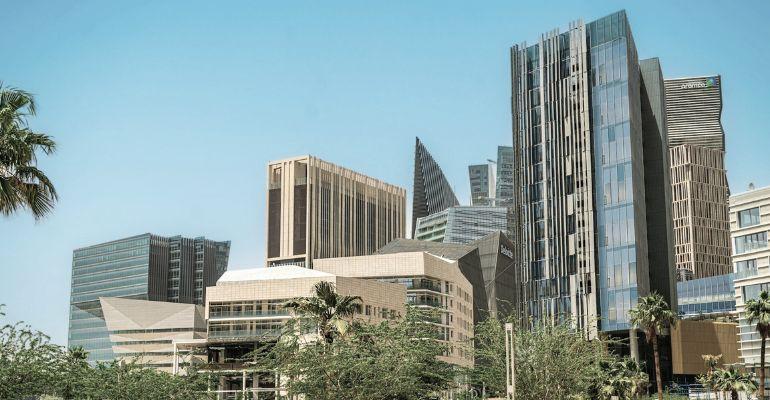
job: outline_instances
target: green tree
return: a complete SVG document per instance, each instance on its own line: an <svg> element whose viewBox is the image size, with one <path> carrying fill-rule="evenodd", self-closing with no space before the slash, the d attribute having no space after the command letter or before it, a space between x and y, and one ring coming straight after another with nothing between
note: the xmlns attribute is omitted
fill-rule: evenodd
<svg viewBox="0 0 770 400"><path fill-rule="evenodd" d="M649 383L649 376L642 370L641 365L631 358L610 358L604 365L605 378L600 387L599 392L604 399L612 399L616 397L621 400L628 400L637 398L645 390Z"/></svg>
<svg viewBox="0 0 770 400"><path fill-rule="evenodd" d="M0 214L7 216L21 209L28 209L37 220L51 212L58 197L52 182L37 166L37 152L41 151L47 155L53 154L57 146L50 136L30 130L26 119L37 114L34 98L31 94L20 89L4 87L0 81Z"/></svg>
<svg viewBox="0 0 770 400"><path fill-rule="evenodd" d="M0 399L14 400L47 395L56 395L60 383L63 352L61 347L50 343L48 336L21 323L6 324L0 328Z"/></svg>
<svg viewBox="0 0 770 400"><path fill-rule="evenodd" d="M754 381L752 374L746 373L739 370L732 366L726 369L718 369L714 371L714 378L715 388L723 392L729 392L732 400L739 400L739 392L745 392L750 395L757 390L757 386Z"/></svg>
<svg viewBox="0 0 770 400"><path fill-rule="evenodd" d="M605 350L605 344L600 340L587 341L580 333L574 331L569 325L544 323L535 326L529 330L520 330L515 333L515 352L516 396L517 400L562 399L596 399L600 385L605 381L606 373L603 364L614 357ZM477 391L482 390L490 397L504 397L506 376L505 321L491 317L475 327L473 352L477 362L468 374Z"/></svg>
<svg viewBox="0 0 770 400"><path fill-rule="evenodd" d="M270 346L265 346L248 357L254 360L251 365L255 371L274 371L281 377L281 384L291 396L302 396L309 400L334 400L338 399L357 400L402 400L435 399L454 387L455 368L440 359L448 349L444 343L436 340L436 328L424 322L427 316L411 308L402 319L377 324L353 323L346 335L328 343L321 341L309 341L294 328L287 328L279 341Z"/></svg>
<svg viewBox="0 0 770 400"><path fill-rule="evenodd" d="M154 369L144 367L134 362L125 362L113 361L108 363L100 363L95 367L89 369L76 398L107 400L130 400L185 399L198 400L215 398L214 394L207 392L207 377L193 372L185 376L178 376Z"/></svg>
<svg viewBox="0 0 770 400"><path fill-rule="evenodd" d="M319 336L323 338L326 343L333 343L335 335L343 335L349 324L347 319L353 316L356 310L360 307L361 299L359 296L342 296L337 293L333 284L325 281L320 281L314 287L314 295L307 298L303 298L287 302L284 307L294 310L302 318L312 318L317 325L318 332Z"/></svg>
<svg viewBox="0 0 770 400"><path fill-rule="evenodd" d="M706 374L701 375L697 377L697 381L702 385L708 390L713 393L716 399L716 389L715 376L714 372L721 361L722 355L721 354L717 355L701 355L707 368Z"/></svg>
<svg viewBox="0 0 770 400"><path fill-rule="evenodd" d="M751 299L746 302L745 311L745 315L749 324L756 323L756 330L759 334L761 338L760 357L760 367L758 372L759 380L759 398L764 400L765 378L765 365L766 341L770 333L770 294L766 291L762 291L757 299Z"/></svg>
<svg viewBox="0 0 770 400"><path fill-rule="evenodd" d="M637 306L633 308L629 311L631 322L636 328L640 328L645 332L646 340L652 343L654 356L654 361L657 389L657 395L659 400L663 400L663 391L658 342L658 335L664 332L664 330L676 321L677 317L660 294L653 293L645 297L639 298Z"/></svg>

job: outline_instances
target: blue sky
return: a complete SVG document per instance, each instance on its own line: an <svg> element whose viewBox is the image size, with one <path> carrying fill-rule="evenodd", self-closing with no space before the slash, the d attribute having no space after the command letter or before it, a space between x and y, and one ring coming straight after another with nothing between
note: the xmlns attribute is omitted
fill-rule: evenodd
<svg viewBox="0 0 770 400"><path fill-rule="evenodd" d="M769 2L672 1L471 2L453 1L318 2L104 1L2 1L0 80L36 93L40 111L31 126L56 137L60 152L40 161L62 195L53 216L38 223L24 214L0 220L0 303L5 303L10 320L23 320L50 334L56 343L66 343L72 249L139 233L201 235L232 242L231 269L260 265L263 257L265 166L269 160L308 153L411 189L413 140L419 135L442 166L463 201L469 197L466 166L495 156L496 145L510 143L509 45L537 39L539 34L578 18L588 21L622 8L627 9L640 57L660 57L667 78L722 73L728 173L733 192L743 191L750 181L759 186L770 185L770 121L767 73L770 69Z"/></svg>

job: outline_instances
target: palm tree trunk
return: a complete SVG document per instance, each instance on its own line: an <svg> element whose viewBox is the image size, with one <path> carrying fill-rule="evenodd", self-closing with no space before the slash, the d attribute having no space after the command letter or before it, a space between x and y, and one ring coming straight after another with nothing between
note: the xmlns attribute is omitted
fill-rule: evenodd
<svg viewBox="0 0 770 400"><path fill-rule="evenodd" d="M766 336L763 332L761 335L761 347L759 379L759 383L758 387L759 391L759 399L764 400L765 398L764 394L765 384L765 360L766 340Z"/></svg>
<svg viewBox="0 0 770 400"><path fill-rule="evenodd" d="M655 372L656 376L657 390L658 400L663 400L663 389L661 373L660 369L659 352L657 336L657 332L653 332L651 336L652 336L652 340L654 355Z"/></svg>

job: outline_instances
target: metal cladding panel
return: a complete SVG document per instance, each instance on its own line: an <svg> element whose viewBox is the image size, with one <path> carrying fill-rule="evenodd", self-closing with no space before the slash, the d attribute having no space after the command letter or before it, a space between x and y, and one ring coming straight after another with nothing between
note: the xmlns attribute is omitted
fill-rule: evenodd
<svg viewBox="0 0 770 400"><path fill-rule="evenodd" d="M443 172L440 167L427 150L420 140L416 137L415 147L413 193L412 224L412 229L413 237L415 232L418 218L424 217L444 210L460 204Z"/></svg>
<svg viewBox="0 0 770 400"><path fill-rule="evenodd" d="M669 147L674 147L685 144L695 145L718 149L725 152L725 141L724 132L721 121L722 101L721 76L716 76L670 79L665 80L666 107L669 142Z"/></svg>
<svg viewBox="0 0 770 400"><path fill-rule="evenodd" d="M669 304L673 310L677 310L676 285L674 262L674 237L672 221L672 203L670 163L667 145L667 138L664 89L661 66L657 58L640 61L642 122L645 177L645 195L646 207L648 252L650 275L656 278L650 280L650 289L661 294Z"/></svg>

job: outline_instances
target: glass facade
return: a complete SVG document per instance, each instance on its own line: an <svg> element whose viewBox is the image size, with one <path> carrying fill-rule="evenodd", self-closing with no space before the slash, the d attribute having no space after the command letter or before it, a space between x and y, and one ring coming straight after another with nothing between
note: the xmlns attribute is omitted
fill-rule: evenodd
<svg viewBox="0 0 770 400"><path fill-rule="evenodd" d="M726 313L736 311L734 280L736 276L732 274L721 275L682 282L677 282L677 292L679 304L678 309L679 315L683 317L715 313Z"/></svg>
<svg viewBox="0 0 770 400"><path fill-rule="evenodd" d="M418 219L414 239L426 241L461 244L467 244L495 232L508 232L509 228L508 214L508 208L504 207L474 206L457 206L429 216Z"/></svg>
<svg viewBox="0 0 770 400"><path fill-rule="evenodd" d="M128 297L148 300L148 290L150 255L150 234L138 236L74 251L68 345L69 347L82 346L89 354L89 361L111 361L114 357L111 344L98 297Z"/></svg>
<svg viewBox="0 0 770 400"><path fill-rule="evenodd" d="M628 311L635 306L638 297L637 266L637 237L635 198L634 166L634 136L642 132L632 132L631 105L629 98L629 69L635 74L638 69L633 41L629 47L629 34L624 13L616 13L588 24L586 28L590 44L591 90L592 119L591 126L594 144L595 160L595 208L598 233L598 259L601 325L602 330L629 329Z"/></svg>
<svg viewBox="0 0 770 400"><path fill-rule="evenodd" d="M100 297L118 297L145 300L203 304L205 287L214 285L219 277L226 271L229 255L230 242L215 242L201 237L193 239L177 236L169 238L146 234L104 243L73 251L68 347L81 346L89 353L89 362L114 360L111 342L100 303Z"/></svg>

